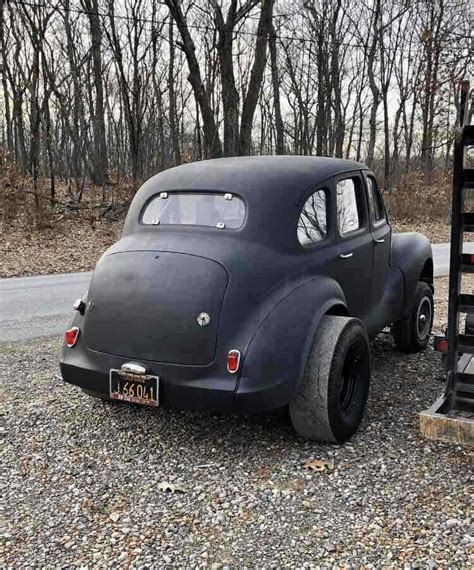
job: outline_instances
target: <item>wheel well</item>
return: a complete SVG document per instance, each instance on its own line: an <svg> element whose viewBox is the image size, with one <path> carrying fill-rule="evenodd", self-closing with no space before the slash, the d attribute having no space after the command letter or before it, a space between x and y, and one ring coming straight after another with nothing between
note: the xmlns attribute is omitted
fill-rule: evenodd
<svg viewBox="0 0 474 570"><path fill-rule="evenodd" d="M350 316L347 307L341 304L336 304L331 307L326 313L326 315L341 316Z"/></svg>
<svg viewBox="0 0 474 570"><path fill-rule="evenodd" d="M427 259L423 267L422 271L420 275L420 280L425 282L429 284L431 286L433 286L433 277L434 273L433 266L433 262L431 258L430 258L428 259Z"/></svg>

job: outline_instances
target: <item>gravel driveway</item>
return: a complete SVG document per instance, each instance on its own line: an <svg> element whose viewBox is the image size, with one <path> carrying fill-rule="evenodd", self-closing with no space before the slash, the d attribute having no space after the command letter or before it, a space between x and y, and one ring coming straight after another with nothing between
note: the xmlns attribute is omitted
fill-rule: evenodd
<svg viewBox="0 0 474 570"><path fill-rule="evenodd" d="M417 412L432 403L441 390L439 358L431 349L421 356L404 356L393 349L390 336L380 335L373 344L373 384L365 421L359 433L344 447L308 443L296 438L283 412L251 419L108 404L95 401L59 379L57 364L60 341L55 339L0 345L2 415L6 425L6 444L3 450L2 500L6 524L2 533L0 566L137 567L189 566L198 567L262 567L343 566L468 567L474 544L469 508L472 455L464 448L423 441L418 434ZM304 466L308 465L325 469L321 472Z"/></svg>

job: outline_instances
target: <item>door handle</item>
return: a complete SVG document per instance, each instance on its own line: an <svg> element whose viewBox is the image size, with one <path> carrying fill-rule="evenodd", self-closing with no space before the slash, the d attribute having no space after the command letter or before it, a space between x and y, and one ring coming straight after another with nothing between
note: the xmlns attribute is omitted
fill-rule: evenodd
<svg viewBox="0 0 474 570"><path fill-rule="evenodd" d="M347 259L352 257L353 256L353 252L349 252L351 253L344 254L340 254L339 257L341 259Z"/></svg>
<svg viewBox="0 0 474 570"><path fill-rule="evenodd" d="M385 239L381 238L383 239L374 239L375 243L376 243L380 244L385 242Z"/></svg>

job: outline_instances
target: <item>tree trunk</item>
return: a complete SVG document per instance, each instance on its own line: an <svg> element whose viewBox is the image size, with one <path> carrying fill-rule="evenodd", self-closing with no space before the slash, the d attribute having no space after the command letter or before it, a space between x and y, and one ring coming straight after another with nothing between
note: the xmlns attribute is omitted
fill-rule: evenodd
<svg viewBox="0 0 474 570"><path fill-rule="evenodd" d="M247 94L243 103L240 132L239 145L239 155L249 155L251 151L251 135L254 115L262 82L266 61L266 51L268 35L272 24L273 0L262 0L261 12L257 32L257 38L256 42L254 63L251 72Z"/></svg>
<svg viewBox="0 0 474 570"><path fill-rule="evenodd" d="M379 22L381 15L381 0L376 0L373 10L373 17L371 22L371 26L373 35L372 42L369 49L367 57L367 70L369 82L369 86L372 94L372 103L369 121L369 140L367 152L367 162L369 166L373 166L377 133L377 115L380 102L380 91L376 83L375 70L375 60L377 45L379 38Z"/></svg>
<svg viewBox="0 0 474 570"><path fill-rule="evenodd" d="M238 145L239 95L235 83L233 55L233 42L234 30L237 20L237 0L232 0L227 15L225 22L220 5L216 1L212 1L214 10L216 23L218 28L218 37L217 48L220 68L224 122L224 156L233 156L237 155Z"/></svg>
<svg viewBox="0 0 474 570"><path fill-rule="evenodd" d="M337 36L337 22L342 0L337 0L332 18L331 27L331 38L332 42L331 53L331 83L332 91L334 95L332 104L334 109L334 153L336 157L342 158L343 154L343 149L345 129L342 113L342 90L340 74L339 47L340 42Z"/></svg>
<svg viewBox="0 0 474 570"><path fill-rule="evenodd" d="M269 46L271 67L273 94L275 120L276 142L276 154L281 155L285 154L284 137L284 127L281 110L280 95L280 82L278 70L278 66L276 42L276 34L273 24L271 27L269 39Z"/></svg>
<svg viewBox="0 0 474 570"><path fill-rule="evenodd" d="M7 79L7 66L8 66L5 35L4 8L3 3L0 6L0 44L2 55L2 59L0 64L2 71L2 77L3 97L5 109L6 137L8 151L13 155L14 148L13 141L12 118L10 108L10 98Z"/></svg>
<svg viewBox="0 0 474 570"><path fill-rule="evenodd" d="M95 108L92 120L94 139L94 150L92 159L93 167L92 178L95 183L101 185L107 182L108 176L108 163L106 137L104 96L103 81L103 73L101 49L102 43L102 34L101 25L99 17L99 9L98 0L83 0L86 9L88 13L91 43L91 48L93 63L93 76L95 92Z"/></svg>
<svg viewBox="0 0 474 570"><path fill-rule="evenodd" d="M188 79L193 89L196 100L198 102L203 120L204 144L206 157L218 157L222 156L222 147L213 111L210 102L209 94L207 93L202 80L200 68L196 53L195 46L190 34L186 19L182 11L180 0L164 0L167 6L178 27L182 40L182 48L186 57L189 69L189 75Z"/></svg>
<svg viewBox="0 0 474 570"><path fill-rule="evenodd" d="M181 164L181 158L178 133L176 108L175 79L174 74L175 56L174 41L173 20L170 18L169 27L169 55L168 78L169 106L169 114L170 132L173 160L173 164L177 165Z"/></svg>

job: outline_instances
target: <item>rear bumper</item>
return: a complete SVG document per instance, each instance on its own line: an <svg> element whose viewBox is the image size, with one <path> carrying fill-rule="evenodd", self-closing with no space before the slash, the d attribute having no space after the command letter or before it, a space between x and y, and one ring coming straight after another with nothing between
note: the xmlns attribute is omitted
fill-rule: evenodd
<svg viewBox="0 0 474 570"><path fill-rule="evenodd" d="M210 369L209 375L192 377L189 367L167 367L161 371L159 366L151 366L150 373L160 376L160 396L159 407L221 412L232 414L257 414L283 406L289 402L290 397L287 381L278 381L269 383L253 378L237 380L236 376L227 374L223 375L212 374ZM86 356L83 351L75 351L75 349L64 349L60 364L61 373L64 381L84 389L104 395L109 395L109 369L118 368L125 362L131 360L109 355L94 353Z"/></svg>

